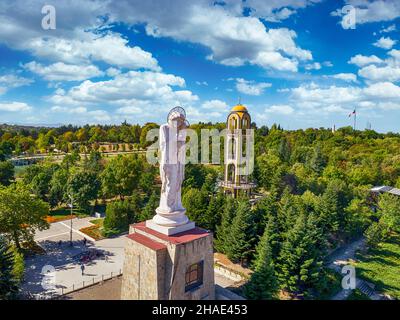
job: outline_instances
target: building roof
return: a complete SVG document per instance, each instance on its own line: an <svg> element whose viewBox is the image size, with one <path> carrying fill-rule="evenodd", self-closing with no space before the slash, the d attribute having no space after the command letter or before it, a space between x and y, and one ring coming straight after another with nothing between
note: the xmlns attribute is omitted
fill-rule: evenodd
<svg viewBox="0 0 400 320"><path fill-rule="evenodd" d="M231 109L231 112L248 112L247 108L244 106L240 104L239 104L235 106Z"/></svg>
<svg viewBox="0 0 400 320"><path fill-rule="evenodd" d="M371 192L380 193L389 193L395 195L400 196L400 189L388 186L376 186L370 189Z"/></svg>

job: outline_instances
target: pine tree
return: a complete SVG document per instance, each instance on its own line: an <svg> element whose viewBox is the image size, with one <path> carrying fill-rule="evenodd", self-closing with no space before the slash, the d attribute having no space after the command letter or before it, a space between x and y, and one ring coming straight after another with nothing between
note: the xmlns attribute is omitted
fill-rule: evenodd
<svg viewBox="0 0 400 320"><path fill-rule="evenodd" d="M260 245L265 242L267 242L271 252L271 257L272 261L276 261L277 257L278 258L281 247L281 236L279 231L279 227L275 217L274 216L270 216L265 227L264 233L263 233L262 237L261 237L258 245ZM257 267L257 263L259 256L259 247L258 249L257 247L254 267L256 268Z"/></svg>
<svg viewBox="0 0 400 320"><path fill-rule="evenodd" d="M278 276L281 287L293 293L300 294L304 293L308 294L310 289L317 283L321 275L322 267L321 255L316 245L319 240L320 233L314 219L308 219L305 214L301 214L297 219L295 225L288 233L286 241L283 243L277 267L278 271Z"/></svg>
<svg viewBox="0 0 400 320"><path fill-rule="evenodd" d="M319 202L317 210L319 214L320 225L327 234L331 233L335 233L340 230L344 230L345 219L345 215L344 210L348 205L348 199L345 188L346 188L342 181L334 180L329 183L326 189Z"/></svg>
<svg viewBox="0 0 400 320"><path fill-rule="evenodd" d="M139 193L135 192L134 192L129 200L128 199L129 205L129 209L130 207L128 214L128 223L131 224L137 222L141 214L142 198Z"/></svg>
<svg viewBox="0 0 400 320"><path fill-rule="evenodd" d="M0 300L6 300L14 298L18 290L17 283L13 275L13 269L14 263L13 254L9 248L5 239L0 235Z"/></svg>
<svg viewBox="0 0 400 320"><path fill-rule="evenodd" d="M210 230L215 231L218 225L220 225L221 221L222 213L224 211L224 207L226 202L226 198L224 194L220 192L215 196L211 196L206 213L204 221L206 222L204 227Z"/></svg>
<svg viewBox="0 0 400 320"><path fill-rule="evenodd" d="M226 199L225 209L222 212L221 221L220 225L217 226L216 231L216 237L214 242L215 248L218 252L225 253L228 251L226 250L228 241L229 241L230 229L233 219L235 215L236 207L236 201L230 197Z"/></svg>
<svg viewBox="0 0 400 320"><path fill-rule="evenodd" d="M276 218L277 217L278 207L277 203L278 201L274 195L272 194L271 194L266 197L262 199L257 203L255 211L257 212L257 217L260 221L256 221L257 225L257 234L261 236L263 236L262 235L269 220L272 217Z"/></svg>
<svg viewBox="0 0 400 320"><path fill-rule="evenodd" d="M206 214L208 206L209 197L207 192L199 190L195 188L188 188L185 192L182 198L182 203L186 210L188 216L191 221L195 221L200 226L208 229L209 225L207 220L206 222Z"/></svg>
<svg viewBox="0 0 400 320"><path fill-rule="evenodd" d="M242 265L245 261L249 261L253 253L254 243L256 239L255 228L253 214L248 199L244 199L239 201L235 216L229 229L229 233L227 239L228 240L225 247L228 258L235 262L240 262Z"/></svg>
<svg viewBox="0 0 400 320"><path fill-rule="evenodd" d="M319 144L315 146L313 153L309 159L309 167L317 173L321 173L325 167L327 162L325 157L322 152L321 147Z"/></svg>
<svg viewBox="0 0 400 320"><path fill-rule="evenodd" d="M280 230L284 235L294 225L297 218L298 218L300 209L296 201L296 197L290 193L289 189L287 187L283 193L280 201L279 206L277 217L277 221L279 221Z"/></svg>
<svg viewBox="0 0 400 320"><path fill-rule="evenodd" d="M150 219L156 214L155 211L159 203L159 198L155 192L153 192L150 197L147 203L141 212L139 217L139 221L145 221Z"/></svg>
<svg viewBox="0 0 400 320"><path fill-rule="evenodd" d="M249 281L246 285L244 289L245 295L250 299L260 300L263 299L271 299L275 298L278 290L278 284L276 279L274 266L272 260L271 250L270 243L269 234L266 230L257 247L257 258L255 264L255 269Z"/></svg>
<svg viewBox="0 0 400 320"><path fill-rule="evenodd" d="M290 146L288 140L287 141L286 137L283 137L280 142L280 144L278 150L279 157L280 157L282 161L287 162L289 161L291 153Z"/></svg>

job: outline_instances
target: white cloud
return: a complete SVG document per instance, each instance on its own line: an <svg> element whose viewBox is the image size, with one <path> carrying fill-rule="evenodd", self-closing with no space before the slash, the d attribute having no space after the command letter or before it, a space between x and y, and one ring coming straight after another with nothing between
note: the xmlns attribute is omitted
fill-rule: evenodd
<svg viewBox="0 0 400 320"><path fill-rule="evenodd" d="M333 78L342 80L348 82L356 82L357 80L357 76L355 74L351 73L338 73L340 74L336 74L332 75Z"/></svg>
<svg viewBox="0 0 400 320"><path fill-rule="evenodd" d="M298 106L298 113L311 114L315 114L315 112L340 112L344 114L353 110L355 106L372 111L376 109L396 109L400 110L400 87L390 82L380 82L371 84L364 88L349 86L340 87L334 86L324 87L314 84L303 85L293 89L289 100L291 104Z"/></svg>
<svg viewBox="0 0 400 320"><path fill-rule="evenodd" d="M208 86L208 82L206 81L196 81L196 84L200 86Z"/></svg>
<svg viewBox="0 0 400 320"><path fill-rule="evenodd" d="M225 0L225 6L211 0L203 0L194 2L185 0L177 0L169 2L167 15L164 6L160 6L157 2L136 0L122 0L113 2L98 0L87 2L74 2L61 0L57 2L57 12L63 12L62 16L58 16L57 29L50 33L42 30L36 19L41 8L40 3L21 1L14 1L12 6L7 4L0 5L0 18L3 27L0 31L0 41L15 49L30 51L34 56L71 64L80 64L97 61L104 62L113 66L135 69L143 68L155 71L160 71L157 61L151 54L136 46L132 46L118 33L107 31L111 24L121 22L131 26L143 24L148 35L155 37L168 37L181 41L186 41L203 45L211 50L210 59L223 64L237 66L247 64L258 65L266 69L295 72L299 61L312 60L311 51L300 48L295 41L297 35L294 31L286 28L267 29L260 19L285 19L297 10L319 1L316 0L290 0L269 2L254 0L245 2ZM243 8L251 8L249 16L243 16Z"/></svg>
<svg viewBox="0 0 400 320"><path fill-rule="evenodd" d="M4 75L0 75L0 95L6 93L9 89L16 88L29 85L33 82L33 81L34 80L23 77L18 76L14 74L8 74Z"/></svg>
<svg viewBox="0 0 400 320"><path fill-rule="evenodd" d="M23 102L12 102L10 103L0 103L0 109L1 111L12 112L21 112L28 111L32 110L32 107L27 104Z"/></svg>
<svg viewBox="0 0 400 320"><path fill-rule="evenodd" d="M306 64L305 67L306 70L317 70L321 69L321 64L319 62L315 62L311 64Z"/></svg>
<svg viewBox="0 0 400 320"><path fill-rule="evenodd" d="M106 72L107 76L112 77L114 77L121 73L121 71L120 70L116 68L111 67L107 69Z"/></svg>
<svg viewBox="0 0 400 320"><path fill-rule="evenodd" d="M388 21L393 20L400 16L400 4L398 0L346 0L345 3L354 6L356 10L356 23L360 24L383 21ZM337 16L344 16L341 7L332 13L332 15Z"/></svg>
<svg viewBox="0 0 400 320"><path fill-rule="evenodd" d="M212 100L208 100L206 101L202 104L202 108L209 110L218 111L227 111L229 107L226 102L216 99Z"/></svg>
<svg viewBox="0 0 400 320"><path fill-rule="evenodd" d="M360 76L373 81L393 81L395 82L400 80L400 67L394 67L390 66L378 67L374 65L369 65L359 70L358 73Z"/></svg>
<svg viewBox="0 0 400 320"><path fill-rule="evenodd" d="M87 2L59 0L56 5L57 15L57 30L46 31L42 29L40 21L42 17L40 13L43 5L40 1L29 1L17 0L10 3L0 2L0 20L3 26L0 30L0 42L5 44L12 49L28 51L36 57L48 59L52 61L73 64L87 64L94 61L100 61L115 66L133 69L143 68L158 71L160 68L156 59L149 53L136 46L132 45L117 32L106 31L111 21L106 17L112 8L112 4L108 1L96 0Z"/></svg>
<svg viewBox="0 0 400 320"><path fill-rule="evenodd" d="M390 82L381 82L379 83L375 83L364 89L364 93L368 96L372 98L381 99L387 99L400 98L400 87Z"/></svg>
<svg viewBox="0 0 400 320"><path fill-rule="evenodd" d="M267 29L261 21L254 16L242 16L242 11L235 6L235 10L230 6L213 5L214 1L205 1L195 2L179 0L170 3L167 16L162 7L153 2L133 1L118 1L113 11L115 15L114 19L119 19L131 24L144 23L147 34L156 37L170 37L180 41L186 41L194 43L199 43L209 48L212 52L207 58L226 65L239 66L247 63L258 65L264 68L291 71L296 71L298 60L311 60L312 56L310 51L299 48L295 43L296 33L286 28Z"/></svg>
<svg viewBox="0 0 400 320"><path fill-rule="evenodd" d="M212 120L214 121L218 119L222 119L226 118L226 112L216 111L203 112L205 111L192 106L187 106L189 107L185 108L189 118L189 121L192 122L200 121L204 122L208 122Z"/></svg>
<svg viewBox="0 0 400 320"><path fill-rule="evenodd" d="M91 65L74 65L66 64L62 62L58 62L47 66L44 66L39 63L33 61L23 65L26 69L41 76L45 79L49 81L80 81L95 77L102 76L105 74L96 67L97 66Z"/></svg>
<svg viewBox="0 0 400 320"><path fill-rule="evenodd" d="M56 112L66 113L75 114L83 114L87 112L87 108L83 107L69 107L71 108L58 106L53 106L52 108L51 106L51 111Z"/></svg>
<svg viewBox="0 0 400 320"><path fill-rule="evenodd" d="M298 9L302 9L315 3L320 2L320 0L277 0L273 1L257 0L247 0L243 5L249 7L253 9L250 14L253 16L264 18L268 21L278 22L279 21L284 20L296 13Z"/></svg>
<svg viewBox="0 0 400 320"><path fill-rule="evenodd" d="M26 43L27 49L31 51L35 56L52 60L61 61L68 63L77 64L87 63L89 61L102 61L114 66L123 67L133 69L144 68L157 71L160 70L157 60L153 58L151 53L147 52L136 46L130 47L127 40L121 37L121 35L114 33L109 33L103 36L96 35L89 32L76 32L76 39L66 39L52 38L48 39L42 38L35 38Z"/></svg>
<svg viewBox="0 0 400 320"><path fill-rule="evenodd" d="M79 85L72 87L69 91L56 93L48 99L54 106L73 107L93 107L106 105L116 109L117 113L122 114L132 114L141 112L144 115L148 115L153 116L168 109L172 106L177 105L189 105L198 100L198 97L188 90L175 90L175 88L182 88L186 85L184 79L175 75L149 71L131 71L117 75L114 79L94 82L90 80L86 80Z"/></svg>
<svg viewBox="0 0 400 320"><path fill-rule="evenodd" d="M381 37L380 39L376 41L373 45L380 48L387 49L391 49L393 46L397 41L398 40L394 40L389 37Z"/></svg>
<svg viewBox="0 0 400 320"><path fill-rule="evenodd" d="M112 120L112 116L110 116L108 112L104 110L89 110L85 107L71 107L54 106L50 109L54 113L60 113L64 115L69 115L73 117L79 116L75 122L88 123L92 124L97 123L106 123Z"/></svg>
<svg viewBox="0 0 400 320"><path fill-rule="evenodd" d="M380 33L389 33L395 31L396 31L396 26L397 25L393 24L389 26L380 30Z"/></svg>
<svg viewBox="0 0 400 320"><path fill-rule="evenodd" d="M362 67L367 65L370 64L378 64L383 62L383 60L374 55L369 56L365 56L360 54L357 54L357 55L351 58L348 62L350 64L354 64L358 66L358 67Z"/></svg>
<svg viewBox="0 0 400 320"><path fill-rule="evenodd" d="M240 78L236 78L236 89L241 93L249 95L258 96L264 93L264 89L271 87L271 83L267 83L263 82L257 83L253 81L248 81L244 79Z"/></svg>
<svg viewBox="0 0 400 320"><path fill-rule="evenodd" d="M270 113L288 115L294 113L294 109L291 106L287 105L273 105L271 106L266 108L265 111L265 112Z"/></svg>

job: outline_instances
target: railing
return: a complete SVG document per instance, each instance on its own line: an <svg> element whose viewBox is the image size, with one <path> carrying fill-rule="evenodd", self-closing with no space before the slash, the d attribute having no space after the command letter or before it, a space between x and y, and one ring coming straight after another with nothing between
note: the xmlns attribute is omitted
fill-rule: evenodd
<svg viewBox="0 0 400 320"><path fill-rule="evenodd" d="M221 187L224 187L238 189L251 189L256 187L256 184L251 182L247 182L233 183L229 181L221 181L217 184Z"/></svg>
<svg viewBox="0 0 400 320"><path fill-rule="evenodd" d="M71 286L64 288L65 287L57 288L53 289L53 290L42 293L30 295L37 300L49 300L58 298L70 293L92 286L117 277L123 274L121 269L118 271L105 274L98 276L92 277L92 279L76 283Z"/></svg>

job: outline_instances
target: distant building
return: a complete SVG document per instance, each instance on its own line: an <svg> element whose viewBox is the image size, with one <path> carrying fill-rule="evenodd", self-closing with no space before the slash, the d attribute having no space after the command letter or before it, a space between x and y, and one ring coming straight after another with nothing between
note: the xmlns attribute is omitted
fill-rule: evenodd
<svg viewBox="0 0 400 320"><path fill-rule="evenodd" d="M400 196L400 189L394 187L386 186L376 186L372 188L369 190L373 193L377 194L384 193L389 193L398 196Z"/></svg>
<svg viewBox="0 0 400 320"><path fill-rule="evenodd" d="M224 180L219 183L220 187L222 187L225 193L230 193L236 198L240 190L250 195L252 189L254 189L255 185L249 178L249 157L253 156L246 151L246 145L250 139L250 135L247 129L251 129L251 118L246 107L240 104L238 104L232 108L227 120L227 133L225 139L225 171Z"/></svg>
<svg viewBox="0 0 400 320"><path fill-rule="evenodd" d="M378 197L380 194L387 193L397 196L400 196L400 189L388 186L376 186L370 189L370 195L369 200L371 208L376 212L378 208Z"/></svg>

